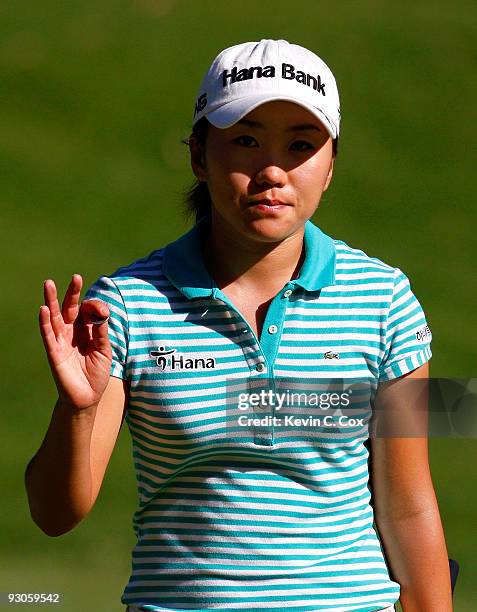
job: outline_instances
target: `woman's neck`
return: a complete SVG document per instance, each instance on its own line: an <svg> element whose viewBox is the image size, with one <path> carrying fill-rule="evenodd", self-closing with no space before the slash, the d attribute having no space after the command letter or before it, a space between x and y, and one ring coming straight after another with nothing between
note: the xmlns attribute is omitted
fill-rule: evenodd
<svg viewBox="0 0 477 612"><path fill-rule="evenodd" d="M298 232L278 243L263 242L247 240L235 232L216 227L212 222L205 233L203 245L204 262L209 272L220 289L225 289L232 285L243 290L251 291L259 295L274 294L290 280L297 277L304 260L305 253L303 237L304 232Z"/></svg>

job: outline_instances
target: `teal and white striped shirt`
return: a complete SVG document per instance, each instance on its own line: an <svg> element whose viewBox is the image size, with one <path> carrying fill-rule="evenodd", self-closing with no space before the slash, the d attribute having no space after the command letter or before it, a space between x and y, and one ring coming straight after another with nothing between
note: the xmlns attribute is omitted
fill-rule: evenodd
<svg viewBox="0 0 477 612"><path fill-rule="evenodd" d="M241 384L257 383L279 387L279 382L294 380L307 389L325 379L385 381L408 373L431 359L430 334L422 309L402 272L338 240L331 239L310 221L305 224L305 259L299 277L288 282L270 304L259 340L244 318L206 272L201 252L201 238L208 222L206 217L179 239L107 277L102 277L88 290L87 298L100 298L110 306L109 332L114 352L111 375L129 381L130 391L126 420L132 437L139 501L133 522L138 541L132 553L132 574L120 601L151 611L186 610L257 610L282 611L284 607L297 611L369 612L390 606L399 598L399 585L391 580L375 530L368 486L368 454L364 437L337 430L327 433L309 428L280 429L275 423L253 426L240 432L227 426L231 397Z"/></svg>

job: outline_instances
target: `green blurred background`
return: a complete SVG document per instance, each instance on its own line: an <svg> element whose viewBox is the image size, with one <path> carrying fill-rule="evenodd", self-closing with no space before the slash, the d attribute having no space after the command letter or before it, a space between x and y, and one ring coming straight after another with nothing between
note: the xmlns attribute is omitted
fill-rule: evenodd
<svg viewBox="0 0 477 612"><path fill-rule="evenodd" d="M89 516L71 534L49 539L30 520L23 483L23 469L40 444L47 427L55 396L37 326L43 279L53 277L63 292L72 273L82 272L86 284L174 239L189 228L181 203L183 190L191 181L186 147L179 142L189 133L194 100L204 71L219 50L241 41L280 37L314 49L333 67L341 91L342 134L333 185L323 199L315 220L326 232L405 270L426 312L434 337L431 375L461 378L475 376L476 226L476 133L477 4L475 0L394 2L350 1L239 2L171 0L80 0L31 2L1 1L0 71L1 239L6 276L1 300L3 413L2 458L1 591L61 592L66 611L119 611L121 592L128 579L134 537L131 522L136 500L129 434L124 427L111 461L98 502ZM463 566L455 598L457 612L477 610L476 572L477 440L457 437L430 440L432 468L451 555Z"/></svg>

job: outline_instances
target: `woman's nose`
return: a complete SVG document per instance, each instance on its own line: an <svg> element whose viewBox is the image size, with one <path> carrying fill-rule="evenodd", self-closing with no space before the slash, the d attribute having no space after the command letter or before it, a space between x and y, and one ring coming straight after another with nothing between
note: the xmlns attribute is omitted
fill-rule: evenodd
<svg viewBox="0 0 477 612"><path fill-rule="evenodd" d="M287 181L287 173L283 169L276 165L267 165L257 172L255 179L257 184L262 185L274 186L281 187L285 185Z"/></svg>

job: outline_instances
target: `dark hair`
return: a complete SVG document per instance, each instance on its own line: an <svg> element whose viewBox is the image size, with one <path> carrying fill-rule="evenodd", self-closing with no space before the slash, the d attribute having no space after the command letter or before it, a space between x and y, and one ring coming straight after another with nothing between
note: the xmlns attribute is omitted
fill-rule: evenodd
<svg viewBox="0 0 477 612"><path fill-rule="evenodd" d="M211 200L207 184L206 182L195 180L189 189L184 193L185 213L188 218L194 215L196 223L201 218L209 214L211 210ZM206 117L202 117L192 128L192 135L195 136L200 145L204 148L208 129L210 124ZM338 153L338 137L332 141L333 149L333 156L336 157ZM185 145L189 143L188 140L184 140Z"/></svg>

